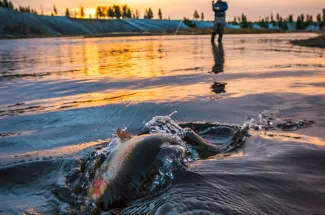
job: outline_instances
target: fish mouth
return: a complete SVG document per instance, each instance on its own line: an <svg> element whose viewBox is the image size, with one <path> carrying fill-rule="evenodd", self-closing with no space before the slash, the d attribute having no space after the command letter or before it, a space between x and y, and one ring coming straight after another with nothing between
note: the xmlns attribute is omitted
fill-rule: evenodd
<svg viewBox="0 0 325 215"><path fill-rule="evenodd" d="M99 179L94 180L94 181L89 189L88 194L88 196L92 199L96 201L97 200L101 197L104 192L104 191L106 187L106 183L104 179L101 178Z"/></svg>

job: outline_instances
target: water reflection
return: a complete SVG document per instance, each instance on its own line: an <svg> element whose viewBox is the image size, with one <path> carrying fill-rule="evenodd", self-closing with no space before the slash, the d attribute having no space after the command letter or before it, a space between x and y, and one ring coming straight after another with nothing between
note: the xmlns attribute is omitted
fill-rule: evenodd
<svg viewBox="0 0 325 215"><path fill-rule="evenodd" d="M214 58L214 66L212 68L212 72L216 74L223 72L224 72L225 56L224 48L222 43L220 43L217 45L214 43L213 42L212 49L213 54Z"/></svg>
<svg viewBox="0 0 325 215"><path fill-rule="evenodd" d="M26 161L27 163L0 173L6 177L0 183L6 185L0 196L1 207L0 213L9 211L15 214L32 207L46 211L50 202L43 198L54 185L64 180L61 176L63 170L74 170L51 160L88 154L90 148L99 147L118 128L127 126L131 132L137 133L152 116L168 115L177 109L175 120L180 122L217 121L227 124L242 124L249 116L258 120L258 113L265 110L278 110L282 118L307 119L318 122L313 127L290 133L275 131L260 132L252 137L245 148L244 162L235 161L231 167L228 159L215 159L218 163L201 165L198 171L204 180L211 179L208 183L194 182L190 184L212 184L219 188L220 177L233 176L235 171L241 176L259 169L255 174L265 173L265 165L269 172L281 173L278 167L284 164L298 164L294 166L286 166L281 170L303 170L299 167L308 165L316 161L323 165L324 153L316 153L315 147L304 143L325 146L324 126L325 122L324 117L325 98L324 51L291 46L288 42L288 35L243 35L227 36L223 46L211 46L209 36L187 36L83 39L69 38L0 41L0 165L11 165ZM235 208L243 193L249 193L252 186L240 191L242 184L236 187L226 185L224 190L237 191L226 193L225 198L211 195L215 199L227 199L230 194L234 194ZM263 182L259 190L279 190L274 188L301 186L301 180L283 185L282 174L280 182L269 187L264 187L264 175L259 181ZM174 197L173 202L179 201L193 190L185 190L181 195L167 194L168 199ZM193 189L205 194L208 189L215 194L219 189L198 186ZM260 204L263 209L269 200L276 195L265 192L265 200ZM296 34L289 39L302 39L310 35ZM310 185L310 179L316 175L306 175L304 183ZM192 186L175 185L171 192L178 188L191 188ZM251 166L247 167L246 159L252 155ZM22 179L21 174L30 173L27 180ZM238 180L246 183L248 179L245 175ZM65 208L61 201L56 200L59 208ZM193 208L204 205L200 200ZM46 188L44 193L33 188ZM281 197L287 194L287 190L282 193L276 193ZM298 175L302 172L292 172L288 175ZM263 40L263 38L279 38L276 40ZM317 190L317 186L303 190ZM249 211L252 215L263 211ZM271 203L284 202L281 198ZM30 200L27 206L20 204ZM184 206L194 203L182 202ZM252 183L255 187L256 181L253 177ZM302 148L294 151L299 144ZM321 164L316 170L322 171ZM177 182L184 180L178 176ZM218 211L217 207L209 210ZM164 205L159 202L153 205ZM16 193L24 193L22 197ZM249 202L257 202L250 198ZM57 215L59 210L52 213ZM308 153L301 153L307 149Z"/></svg>
<svg viewBox="0 0 325 215"><path fill-rule="evenodd" d="M212 91L217 94L224 93L226 92L225 89L227 83L222 83L214 82L211 87Z"/></svg>
<svg viewBox="0 0 325 215"><path fill-rule="evenodd" d="M57 39L0 41L0 88L5 90L0 91L0 117L10 116L70 109L117 104L130 104L148 102L159 103L192 101L209 98L214 94L226 93L223 98L238 98L246 95L280 92L310 95L320 95L325 86L325 78L323 74L324 63L323 54L320 50L312 52L308 49L294 47L284 42L278 34L276 40L271 39L275 36L242 35L232 36L222 44L210 46L207 37L161 37L139 38L113 38L91 39L63 38ZM18 103L24 103L20 106L11 106ZM218 76L207 74L207 71ZM303 33L295 36L302 37ZM264 41L264 37L271 38ZM33 48L33 55L29 53Z"/></svg>
<svg viewBox="0 0 325 215"><path fill-rule="evenodd" d="M213 43L212 46L212 51L214 60L214 64L212 68L212 72L215 74L223 73L224 71L225 58L225 54L223 46L223 43L218 43L218 45L215 44L217 43ZM211 86L212 93L213 92L217 94L224 93L225 93L225 87L227 83L218 82L214 82Z"/></svg>

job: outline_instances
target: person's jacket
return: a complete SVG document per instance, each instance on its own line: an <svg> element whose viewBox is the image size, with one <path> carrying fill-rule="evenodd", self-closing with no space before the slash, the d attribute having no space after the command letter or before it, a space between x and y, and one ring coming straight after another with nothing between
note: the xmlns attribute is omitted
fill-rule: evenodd
<svg viewBox="0 0 325 215"><path fill-rule="evenodd" d="M212 7L216 17L225 17L226 15L226 11L228 10L228 6L227 2L223 2L219 1L215 3L212 3ZM216 8L219 7L219 9Z"/></svg>

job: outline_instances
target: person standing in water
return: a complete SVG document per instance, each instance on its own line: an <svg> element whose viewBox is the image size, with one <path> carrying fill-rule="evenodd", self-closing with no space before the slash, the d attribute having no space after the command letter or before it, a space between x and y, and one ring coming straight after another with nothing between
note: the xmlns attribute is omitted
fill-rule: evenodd
<svg viewBox="0 0 325 215"><path fill-rule="evenodd" d="M212 2L212 8L215 13L215 17L212 35L211 40L212 43L214 43L216 35L219 34L218 42L221 43L223 35L226 22L226 12L228 9L228 3L221 0L218 0L215 4L214 0Z"/></svg>

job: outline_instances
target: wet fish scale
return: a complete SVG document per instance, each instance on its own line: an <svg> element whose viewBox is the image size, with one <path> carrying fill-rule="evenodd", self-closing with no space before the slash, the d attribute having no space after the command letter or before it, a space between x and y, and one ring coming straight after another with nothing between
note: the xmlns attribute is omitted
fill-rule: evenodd
<svg viewBox="0 0 325 215"><path fill-rule="evenodd" d="M112 206L119 205L135 199L142 195L140 191L143 183L140 183L146 178L146 174L149 172L153 162L156 158L163 146L169 146L167 136L157 134L155 135L137 137L119 145L115 148L106 160L99 171L96 176L96 180L104 179L106 186L102 189L93 191L93 189L98 189L95 184L92 184L89 193L97 193L100 195L91 196L96 202L97 206L104 210L108 210Z"/></svg>

